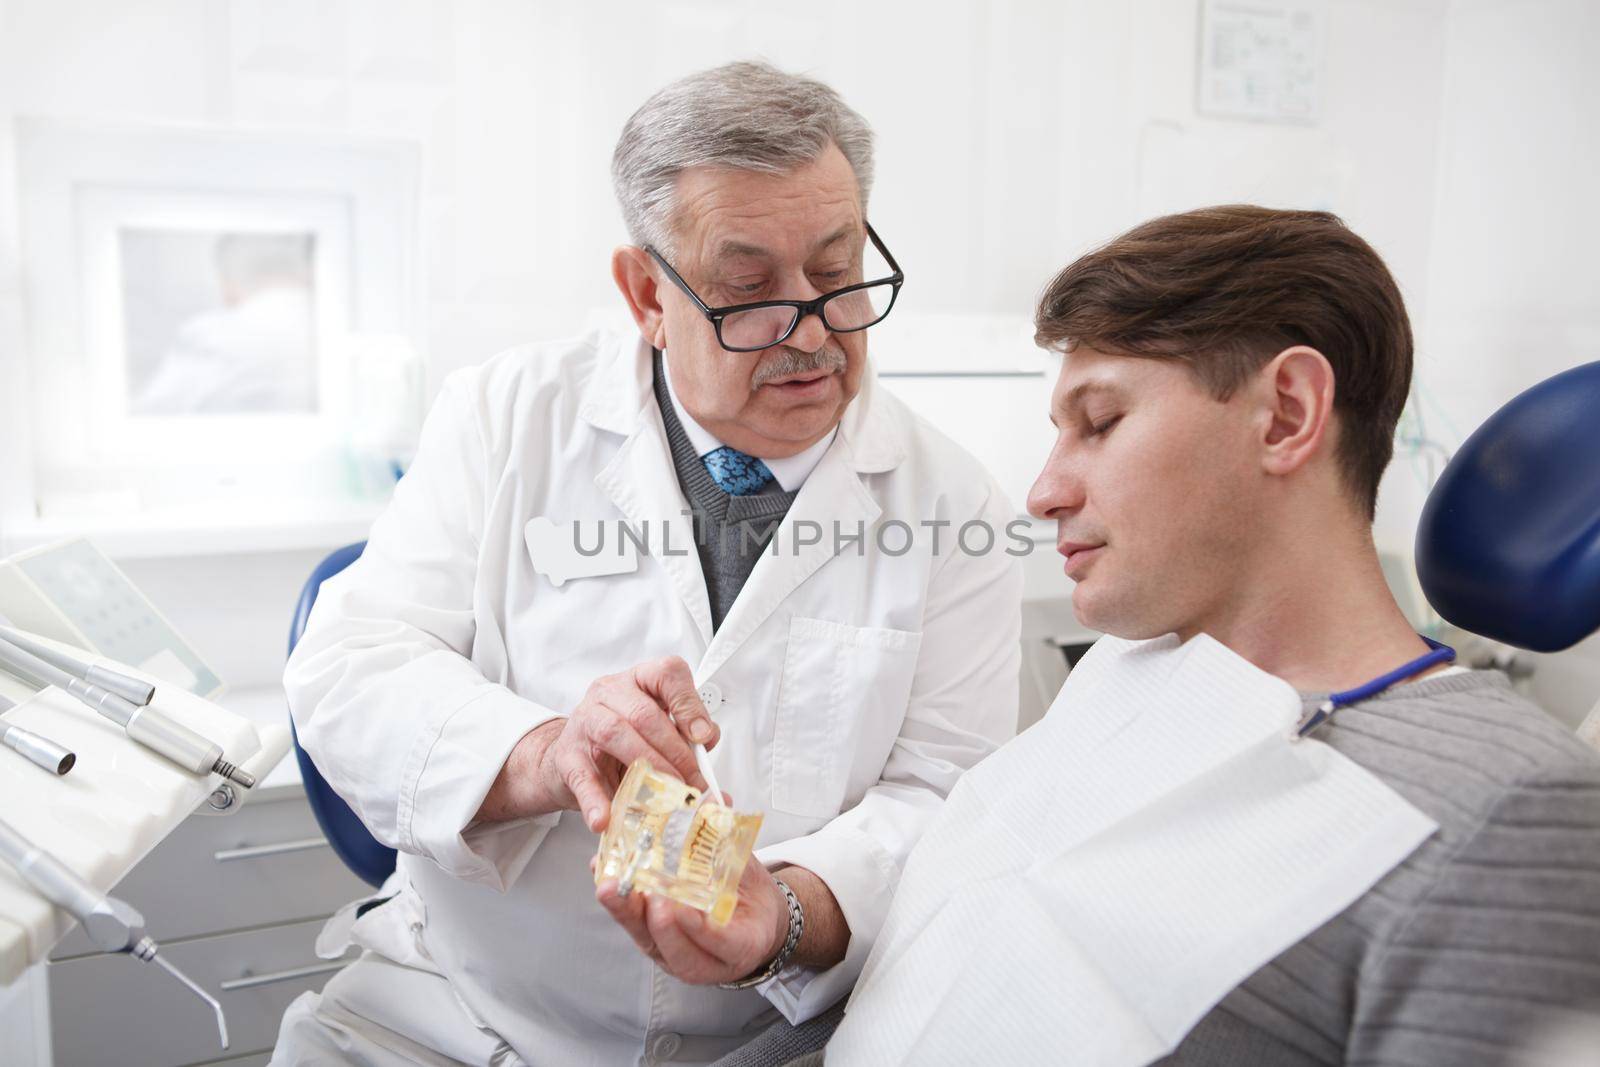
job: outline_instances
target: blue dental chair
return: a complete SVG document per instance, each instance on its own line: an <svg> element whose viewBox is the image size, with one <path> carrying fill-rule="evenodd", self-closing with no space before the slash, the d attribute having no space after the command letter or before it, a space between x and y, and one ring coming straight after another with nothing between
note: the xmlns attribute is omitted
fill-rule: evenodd
<svg viewBox="0 0 1600 1067"><path fill-rule="evenodd" d="M380 886L396 868L396 851L383 845L375 839L345 801L332 789L300 744L291 718L291 729L296 757L310 805L317 821L335 852L356 875L375 887ZM365 541L337 549L320 562L303 586L291 623L288 646L291 655L303 633L322 583L342 571L357 559L365 548Z"/></svg>
<svg viewBox="0 0 1600 1067"><path fill-rule="evenodd" d="M1447 466L1422 510L1415 545L1417 572L1424 594L1441 617L1464 630L1524 649L1548 653L1568 648L1600 629L1600 361L1576 367L1537 384L1503 406L1469 437ZM1600 745L1599 706L1579 731L1589 742Z"/></svg>
<svg viewBox="0 0 1600 1067"><path fill-rule="evenodd" d="M1578 367L1541 382L1504 405L1470 436L1445 469L1422 511L1416 542L1417 574L1427 597L1441 616L1463 629L1533 651L1550 652L1568 648L1600 628L1600 366L1600 361Z"/></svg>

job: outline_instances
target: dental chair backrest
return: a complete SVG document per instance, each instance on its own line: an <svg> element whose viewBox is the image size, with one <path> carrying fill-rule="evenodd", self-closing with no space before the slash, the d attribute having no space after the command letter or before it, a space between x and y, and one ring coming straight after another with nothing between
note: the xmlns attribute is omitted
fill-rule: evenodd
<svg viewBox="0 0 1600 1067"><path fill-rule="evenodd" d="M1600 629L1600 361L1560 373L1515 397L1474 432L1450 461L1423 507L1415 548L1418 578L1425 594L1439 615L1461 629L1538 653L1565 650ZM1600 707L1600 703L1578 729L1589 743L1600 749Z"/></svg>
<svg viewBox="0 0 1600 1067"><path fill-rule="evenodd" d="M375 887L381 886L396 867L397 853L375 839L348 804L332 789L301 745L291 717L291 733L304 787L314 815L334 851L356 875ZM365 541L336 549L317 565L303 587L291 624L288 645L290 655L303 633L323 582L345 569L363 553Z"/></svg>

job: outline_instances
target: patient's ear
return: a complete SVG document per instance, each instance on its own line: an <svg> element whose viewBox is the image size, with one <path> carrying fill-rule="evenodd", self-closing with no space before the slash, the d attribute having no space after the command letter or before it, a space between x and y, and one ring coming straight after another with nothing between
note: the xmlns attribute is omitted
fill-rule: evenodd
<svg viewBox="0 0 1600 1067"><path fill-rule="evenodd" d="M1331 445L1331 416L1335 394L1334 374L1328 360L1314 348L1298 345L1281 351L1261 370L1258 385L1263 406L1262 462L1268 474L1285 475L1301 469L1321 450Z"/></svg>
<svg viewBox="0 0 1600 1067"><path fill-rule="evenodd" d="M664 320L655 273L648 253L636 246L624 245L614 251L612 261L612 275L644 339L659 350L666 347Z"/></svg>

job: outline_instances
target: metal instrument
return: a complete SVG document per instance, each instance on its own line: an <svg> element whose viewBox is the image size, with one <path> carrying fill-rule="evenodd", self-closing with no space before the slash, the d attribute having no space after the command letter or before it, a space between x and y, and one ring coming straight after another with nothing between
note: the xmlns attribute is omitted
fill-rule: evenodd
<svg viewBox="0 0 1600 1067"><path fill-rule="evenodd" d="M67 774L75 764L76 756L73 752L45 737L11 724L0 722L0 742L42 768L59 776ZM12 701L0 695L0 714L17 706Z"/></svg>
<svg viewBox="0 0 1600 1067"><path fill-rule="evenodd" d="M246 788L254 787L255 777L226 760L221 747L153 708L137 705L123 697L45 660L14 643L7 633L0 632L0 663L21 677L40 685L51 685L66 691L88 707L121 726L130 738L192 773L215 773Z"/></svg>
<svg viewBox="0 0 1600 1067"><path fill-rule="evenodd" d="M147 706L155 696L155 685L89 662L32 639L25 634L9 627L0 627L0 637L17 647L78 678L112 692L138 706Z"/></svg>
<svg viewBox="0 0 1600 1067"><path fill-rule="evenodd" d="M100 893L54 857L31 843L0 818L0 857L16 869L25 881L43 896L76 917L95 944L104 951L126 953L143 962L155 962L209 1005L215 1012L222 1049L228 1049L229 1043L225 1014L218 1001L158 953L158 944L145 933L143 916L125 902Z"/></svg>

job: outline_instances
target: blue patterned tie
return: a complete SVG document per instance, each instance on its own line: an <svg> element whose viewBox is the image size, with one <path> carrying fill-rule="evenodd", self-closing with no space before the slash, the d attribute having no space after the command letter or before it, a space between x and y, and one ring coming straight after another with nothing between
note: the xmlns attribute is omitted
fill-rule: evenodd
<svg viewBox="0 0 1600 1067"><path fill-rule="evenodd" d="M701 457L709 473L718 488L731 496L742 496L754 494L774 478L772 472L760 459L723 445Z"/></svg>

